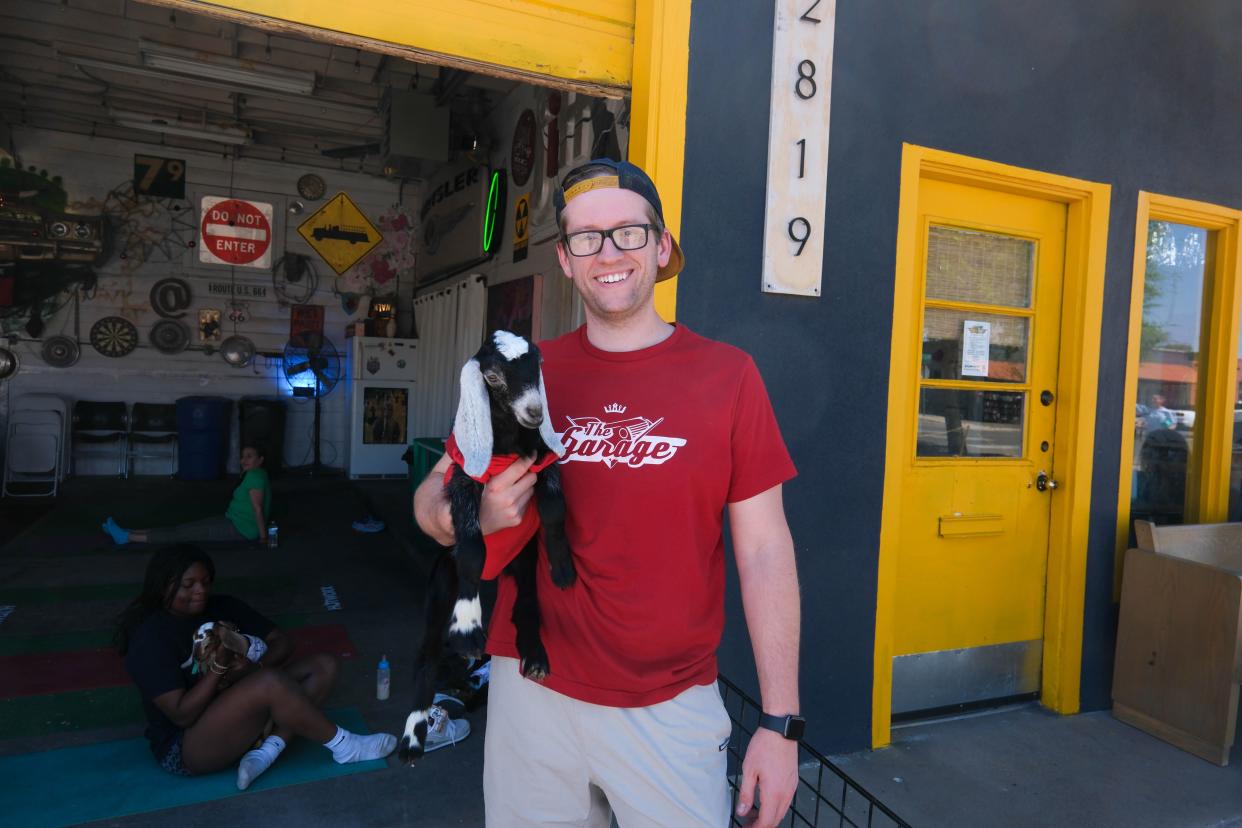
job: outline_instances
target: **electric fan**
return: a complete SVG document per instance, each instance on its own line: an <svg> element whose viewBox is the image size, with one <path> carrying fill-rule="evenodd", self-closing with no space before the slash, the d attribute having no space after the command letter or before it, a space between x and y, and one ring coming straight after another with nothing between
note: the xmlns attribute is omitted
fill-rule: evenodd
<svg viewBox="0 0 1242 828"><path fill-rule="evenodd" d="M341 359L333 343L321 334L310 332L301 332L287 342L283 355L283 370L295 397L313 397L314 413L313 436L313 463L308 469L310 473L315 474L326 471L321 462L320 425L321 416L320 401L321 397L331 392L341 378Z"/></svg>

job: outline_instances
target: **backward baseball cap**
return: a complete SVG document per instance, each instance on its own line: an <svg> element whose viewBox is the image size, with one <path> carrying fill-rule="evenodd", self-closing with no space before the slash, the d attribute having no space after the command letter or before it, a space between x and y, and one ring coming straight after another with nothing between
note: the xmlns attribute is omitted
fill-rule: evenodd
<svg viewBox="0 0 1242 828"><path fill-rule="evenodd" d="M554 202L556 210L556 220L559 228L562 213L569 202L584 193L598 189L611 188L630 190L643 197L652 207L661 224L667 225L663 215L661 200L654 184L643 170L632 163L604 158L597 158L576 167L565 174L560 185L554 192ZM658 270L656 281L663 281L677 275L684 268L684 255L676 239L670 232L672 248L668 263Z"/></svg>

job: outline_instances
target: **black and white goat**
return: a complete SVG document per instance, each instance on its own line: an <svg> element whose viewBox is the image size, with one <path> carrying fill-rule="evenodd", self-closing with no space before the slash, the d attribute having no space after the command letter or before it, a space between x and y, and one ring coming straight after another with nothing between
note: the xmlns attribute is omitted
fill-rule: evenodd
<svg viewBox="0 0 1242 828"><path fill-rule="evenodd" d="M402 762L412 762L423 754L440 659L446 640L451 650L465 657L480 657L485 644L479 588L487 554L479 519L481 494L494 460L506 457L536 457L535 467L547 462L538 472L534 498L554 583L562 589L571 586L577 576L564 532L565 505L556 460L565 450L550 423L538 348L524 338L506 331L495 331L462 369L460 399L452 433L461 458L451 466L445 480L456 541L452 553L441 554L433 564L428 593L424 639L415 656L413 711L409 714L398 752ZM538 681L548 674L551 668L541 638L536 581L539 532L503 570L515 577L517 592L512 616L523 674Z"/></svg>

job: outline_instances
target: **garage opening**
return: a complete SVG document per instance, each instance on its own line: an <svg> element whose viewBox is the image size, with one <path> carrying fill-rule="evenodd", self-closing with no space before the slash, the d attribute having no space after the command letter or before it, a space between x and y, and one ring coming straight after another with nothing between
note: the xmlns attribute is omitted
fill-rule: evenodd
<svg viewBox="0 0 1242 828"><path fill-rule="evenodd" d="M240 431L259 429L280 445L277 464L364 476L406 476L405 450L418 439L446 436L456 404L457 371L491 327L505 327L542 339L579 325L582 313L556 264L552 186L566 168L594 156L625 157L629 133L629 101L546 87L161 7L129 3L54 4L17 0L0 15L0 335L15 368L4 396L6 416L25 395L52 394L72 405L79 400L166 405L191 396L231 401L224 455L234 471ZM156 452L73 454L67 440L54 474L167 474L170 460Z"/></svg>

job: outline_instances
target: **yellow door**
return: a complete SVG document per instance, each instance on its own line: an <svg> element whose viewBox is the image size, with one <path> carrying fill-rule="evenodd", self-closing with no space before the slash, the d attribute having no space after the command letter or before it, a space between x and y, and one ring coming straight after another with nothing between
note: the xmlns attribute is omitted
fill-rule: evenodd
<svg viewBox="0 0 1242 828"><path fill-rule="evenodd" d="M918 275L920 312L912 316L921 326L915 376L909 376L904 409L889 412L905 424L906 463L901 468L893 639L892 713L901 714L1037 693L1040 687L1051 498L1055 497L1055 412L1066 223L1066 204L926 178L920 185Z"/></svg>

